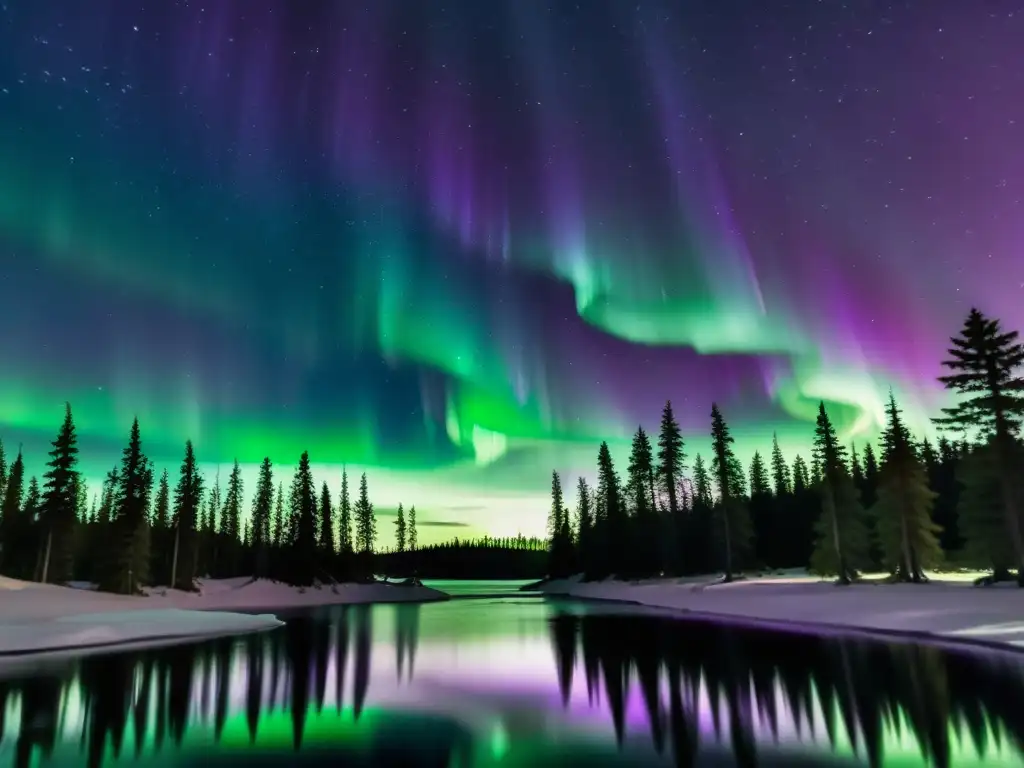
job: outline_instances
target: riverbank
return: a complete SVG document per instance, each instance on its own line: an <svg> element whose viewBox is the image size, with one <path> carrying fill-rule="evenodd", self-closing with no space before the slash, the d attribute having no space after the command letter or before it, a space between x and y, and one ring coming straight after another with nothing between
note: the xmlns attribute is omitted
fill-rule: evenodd
<svg viewBox="0 0 1024 768"><path fill-rule="evenodd" d="M1010 648L1024 649L1024 591L1014 586L974 587L970 581L935 576L926 584L893 584L870 581L843 587L808 576L750 578L726 584L708 578L657 580L639 582L556 580L537 585L537 590L550 595L562 595L576 598L630 602L653 607L683 611L698 617L812 630L892 634L949 642L978 642Z"/></svg>
<svg viewBox="0 0 1024 768"><path fill-rule="evenodd" d="M33 583L0 577L0 657L143 643L178 641L191 638L203 638L271 629L283 624L272 612L304 607L385 602L422 602L448 599L444 592L420 586L383 583L341 585L302 589L267 580L253 581L249 578L199 581L200 593L187 593L174 590L157 590L147 596L123 596L99 592L83 586L79 588Z"/></svg>

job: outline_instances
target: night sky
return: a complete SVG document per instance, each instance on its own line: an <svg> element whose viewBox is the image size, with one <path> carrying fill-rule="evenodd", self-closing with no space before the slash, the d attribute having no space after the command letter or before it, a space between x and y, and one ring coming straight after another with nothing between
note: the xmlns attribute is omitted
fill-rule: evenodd
<svg viewBox="0 0 1024 768"><path fill-rule="evenodd" d="M807 453L817 401L823 398L846 437L873 438L890 386L919 430L945 397L935 380L946 344L973 303L1013 328L1024 325L1024 2L945 0L921 2L681 0L242 1L0 0L0 190L0 433L10 452L23 442L34 473L71 400L92 490L117 457L137 414L147 452L175 475L185 438L192 437L209 476L238 457L252 490L256 463L267 454L288 473L304 448L336 496L342 467L369 472L373 501L386 516L399 501L418 506L422 542L480 531L542 533L550 470L591 473L600 439L623 460L638 422L654 431L665 398L673 399L692 453L707 449L710 404L717 399L746 458L778 432L784 451Z"/></svg>

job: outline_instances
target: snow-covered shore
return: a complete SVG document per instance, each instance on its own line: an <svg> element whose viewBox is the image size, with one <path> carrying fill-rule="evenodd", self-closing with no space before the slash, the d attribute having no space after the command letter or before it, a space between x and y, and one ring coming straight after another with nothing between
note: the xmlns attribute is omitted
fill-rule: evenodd
<svg viewBox="0 0 1024 768"><path fill-rule="evenodd" d="M385 583L341 585L301 590L278 582L244 579L201 581L199 594L161 589L146 597L119 596L90 590L20 581L0 577L0 657L81 649L203 638L270 629L283 624L272 612L294 608L357 603L427 601L447 599L444 593L420 586L402 586Z"/></svg>
<svg viewBox="0 0 1024 768"><path fill-rule="evenodd" d="M1024 649L1024 591L1015 586L979 588L969 582L935 575L929 583L917 585L868 582L843 587L808 576L752 578L725 584L704 579L646 581L642 582L556 580L536 586L543 593L587 599L625 601L653 607L679 610L706 617L794 628L894 634L946 642L980 642Z"/></svg>

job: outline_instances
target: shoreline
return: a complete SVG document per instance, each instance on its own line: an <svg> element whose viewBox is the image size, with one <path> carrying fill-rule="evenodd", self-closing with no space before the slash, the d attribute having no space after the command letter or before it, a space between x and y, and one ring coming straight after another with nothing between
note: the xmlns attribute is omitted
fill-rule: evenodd
<svg viewBox="0 0 1024 768"><path fill-rule="evenodd" d="M707 578L622 582L618 581L584 582L572 579L547 581L530 587L544 595L596 602L616 602L667 611L679 619L747 626L774 631L868 638L886 642L926 643L952 650L1017 654L1024 652L1024 590L987 587L981 588L964 582L936 579L921 585L869 583L841 586L807 576L784 579L754 577L726 584Z"/></svg>
<svg viewBox="0 0 1024 768"><path fill-rule="evenodd" d="M62 586L22 581L0 577L0 665L68 654L88 653L201 640L278 628L285 623L275 614L333 606L437 602L450 599L446 593L423 586L380 582L365 584L343 584L301 589L279 582L248 578L199 581L200 593L189 593L172 590L155 591L145 596L129 596L98 592L85 585Z"/></svg>

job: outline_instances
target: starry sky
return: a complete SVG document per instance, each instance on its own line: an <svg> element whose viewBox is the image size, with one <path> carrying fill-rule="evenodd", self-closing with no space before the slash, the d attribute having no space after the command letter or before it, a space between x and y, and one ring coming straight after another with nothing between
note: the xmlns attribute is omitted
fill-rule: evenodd
<svg viewBox="0 0 1024 768"><path fill-rule="evenodd" d="M9 448L23 444L35 472L70 400L82 435L83 469L94 480L113 464L137 414L148 454L174 472L190 436L209 475L238 458L252 489L256 463L266 454L287 471L304 448L336 495L342 466L368 472L376 506L386 517L399 502L418 505L422 541L472 533L542 533L550 470L589 474L601 439L622 459L638 423L654 431L663 402L672 398L693 452L706 450L710 403L717 400L736 435L740 457L768 448L774 431L787 453L807 452L817 402L823 398L846 438L871 439L890 386L919 430L945 397L936 381L946 342L973 303L1013 327L1024 325L1024 56L1024 2L955 0L756 3L739 0L496 0L250 1L0 0L0 434Z"/></svg>

